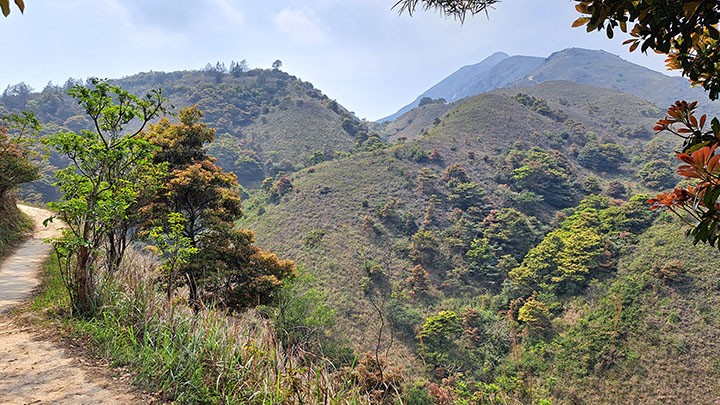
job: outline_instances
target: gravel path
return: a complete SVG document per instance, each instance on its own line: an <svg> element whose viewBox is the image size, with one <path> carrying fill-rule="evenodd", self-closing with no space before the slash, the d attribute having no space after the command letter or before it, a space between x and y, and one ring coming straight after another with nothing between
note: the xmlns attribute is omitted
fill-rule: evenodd
<svg viewBox="0 0 720 405"><path fill-rule="evenodd" d="M59 232L57 224L51 224L46 228L42 226L43 220L51 215L48 211L28 206L18 206L36 223L36 230L32 238L22 245L15 253L0 264L0 404L126 404L145 403L146 401L133 394L128 384L119 382L104 376L104 371L72 355L51 340L44 340L37 333L9 318L8 311L26 299L39 282L38 275L41 267L51 252L51 246L42 242L43 238L56 236Z"/></svg>

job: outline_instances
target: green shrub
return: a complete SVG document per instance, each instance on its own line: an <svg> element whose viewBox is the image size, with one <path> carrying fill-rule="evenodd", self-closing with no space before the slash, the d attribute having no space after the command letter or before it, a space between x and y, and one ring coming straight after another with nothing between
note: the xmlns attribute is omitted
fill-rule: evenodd
<svg viewBox="0 0 720 405"><path fill-rule="evenodd" d="M53 309L58 305L68 305L67 294L60 279L56 261L47 268L48 276L44 283L45 291L33 301L32 310L51 316L60 316L64 325L89 344L86 348L109 360L113 366L124 366L134 374L134 384L148 391L161 393L162 400L180 404L231 403L263 404L274 403L320 403L342 401L370 403L369 396L350 380L334 372L342 363L333 363L320 352L293 351L280 344L268 322L251 311L232 317L220 311L209 309L195 315L181 302L168 303L154 286L152 273L134 257L127 260L121 275L102 289L104 305L93 319L66 318ZM311 328L317 336L325 334L325 328L332 324L333 311L329 309L318 292L301 293L287 285L279 293L284 296L278 298L288 306L275 313L283 312L280 330L289 342L308 342L307 335L299 329ZM335 347L333 354L350 364L353 360L342 347Z"/></svg>

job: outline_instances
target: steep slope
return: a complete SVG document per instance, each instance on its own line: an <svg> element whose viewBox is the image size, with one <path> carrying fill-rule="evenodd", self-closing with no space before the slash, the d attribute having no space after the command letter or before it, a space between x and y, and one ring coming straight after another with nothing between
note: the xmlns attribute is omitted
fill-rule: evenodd
<svg viewBox="0 0 720 405"><path fill-rule="evenodd" d="M720 318L714 310L720 302L717 270L720 260L717 250L703 245L694 246L683 234L683 224L667 216L642 235L636 248L620 261L616 278L597 287L593 293L574 303L574 317L569 317L557 325L562 331L554 342L546 344L541 350L549 366L542 374L545 381L564 381L552 387L553 403L613 403L620 399L626 403L711 403L717 400L717 393L720 388L720 371L717 360L720 349Z"/></svg>
<svg viewBox="0 0 720 405"><path fill-rule="evenodd" d="M0 260L4 259L23 239L32 228L32 225L27 218L24 217L20 210L16 207L16 203L14 195L5 195L0 197L0 224Z"/></svg>
<svg viewBox="0 0 720 405"><path fill-rule="evenodd" d="M644 190L634 178L641 162L630 162L630 156L644 156L652 135L648 130L636 131L636 126L647 128L659 111L651 104L623 93L566 82L552 82L525 89L508 89L467 99L457 104L419 140L402 143L391 148L360 154L317 165L290 176L294 191L271 203L260 193L249 204L244 225L255 230L259 243L296 260L313 275L337 306L344 329L357 345L369 349L379 322L359 280L365 277L385 286L387 294L416 294L406 304L427 315L451 297L466 299L495 290L503 278L488 280L473 272L468 253L473 242L495 226L510 227L508 216L515 216L524 221L517 230L528 231L496 242L495 249L510 254L519 262L529 247L548 230L558 209L574 205L584 194L612 189L613 181L629 189ZM619 145L626 158L605 161L592 153L594 145ZM421 293L413 283L414 269L426 270L428 288ZM517 178L522 170L537 170L538 184L524 183ZM554 180L538 187L546 174ZM550 171L562 171L556 178Z"/></svg>

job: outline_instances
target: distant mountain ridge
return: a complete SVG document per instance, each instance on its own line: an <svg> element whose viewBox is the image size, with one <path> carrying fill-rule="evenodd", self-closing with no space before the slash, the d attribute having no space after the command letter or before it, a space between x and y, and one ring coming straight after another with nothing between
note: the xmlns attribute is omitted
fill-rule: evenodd
<svg viewBox="0 0 720 405"><path fill-rule="evenodd" d="M618 90L646 99L663 108L668 106L678 99L698 100L701 110L713 114L720 113L720 104L708 100L702 89L690 87L688 81L680 77L672 77L632 63L606 51L577 48L570 48L556 52L545 58L525 56L510 56L501 52L496 53L476 64L463 67L423 93L414 101L388 117L382 118L379 122L392 121L416 107L423 98L428 97L435 99L443 98L449 102L503 88L521 86L531 86L548 81L562 80Z"/></svg>
<svg viewBox="0 0 720 405"><path fill-rule="evenodd" d="M391 121L418 106L422 98L427 97L436 99L441 98L451 102L473 95L479 94L493 89L483 89L477 88L471 91L468 87L473 87L489 74L493 67L510 56L502 52L496 52L479 63L472 65L464 66L417 97L413 102L407 105L394 114L379 120L380 122Z"/></svg>

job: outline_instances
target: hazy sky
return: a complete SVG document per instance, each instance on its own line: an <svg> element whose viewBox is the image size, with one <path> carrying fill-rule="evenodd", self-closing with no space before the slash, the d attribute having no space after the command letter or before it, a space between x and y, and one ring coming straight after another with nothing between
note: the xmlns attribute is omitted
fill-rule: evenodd
<svg viewBox="0 0 720 405"><path fill-rule="evenodd" d="M209 63L246 60L251 67L269 68L276 58L283 62L283 70L313 84L323 92L363 118L374 120L393 113L425 90L462 66L477 63L494 52L502 51L512 55L547 56L555 51L570 47L602 49L656 70L663 70L662 58L657 55L630 54L621 44L624 38L606 39L604 35L570 27L577 14L572 0L505 0L488 13L466 20L464 25L433 12L419 12L412 17L390 9L396 0L26 0L25 14L21 15L15 7L8 18L0 20L2 55L0 59L0 91L10 84L24 82L40 91L47 83L62 84L70 77L84 79L91 76L117 78L144 71L164 71L200 69Z"/></svg>

